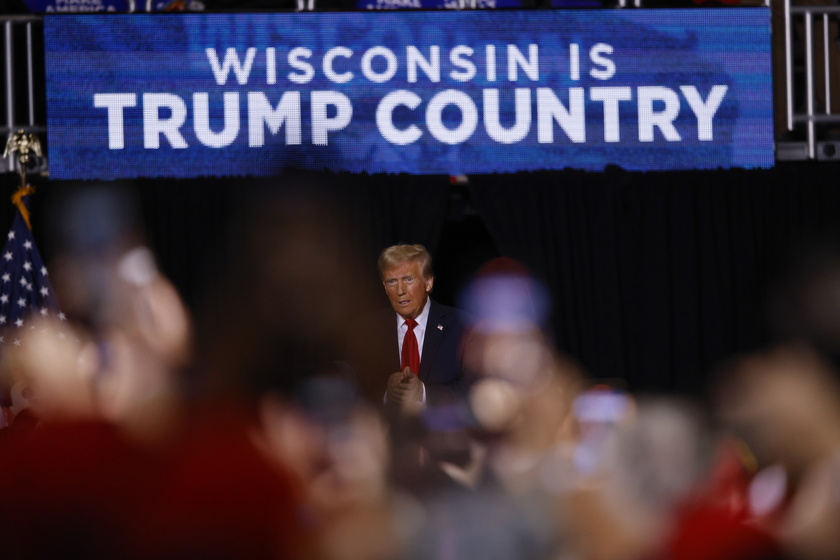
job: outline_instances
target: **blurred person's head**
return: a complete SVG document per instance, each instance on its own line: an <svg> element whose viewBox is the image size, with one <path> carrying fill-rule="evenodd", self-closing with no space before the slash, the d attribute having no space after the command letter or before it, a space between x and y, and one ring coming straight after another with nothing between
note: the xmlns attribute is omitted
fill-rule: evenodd
<svg viewBox="0 0 840 560"><path fill-rule="evenodd" d="M3 376L11 387L13 402L19 412L24 407L29 407L34 415L39 419L64 421L97 417L100 413L94 380L97 367L96 357L86 351L87 333L76 325L50 318L32 317L27 321L31 328L23 329L18 332L6 331L3 337L8 339L3 354L2 368Z"/></svg>
<svg viewBox="0 0 840 560"><path fill-rule="evenodd" d="M465 351L465 362L476 377L470 388L469 401L479 432L488 437L496 450L494 457L504 463L497 463L497 475L511 483L509 490L531 490L534 483L541 483L538 472L529 470L517 472L516 456L546 453L574 443L578 432L576 419L572 413L572 403L579 392L584 375L580 367L556 351L540 331L533 330L520 332L492 332L488 331L473 333Z"/></svg>
<svg viewBox="0 0 840 560"><path fill-rule="evenodd" d="M554 374L571 372L574 368L554 350L544 329L544 321L550 306L550 300L546 290L521 263L509 258L499 258L485 263L460 296L462 306L471 316L469 344L465 349L465 363L468 370L475 373L485 387L499 387L498 382L503 382L519 398L540 392L548 385ZM511 401L503 396L503 391L480 389L490 395Z"/></svg>
<svg viewBox="0 0 840 560"><path fill-rule="evenodd" d="M385 426L376 410L358 399L355 387L344 379L324 376L308 380L296 398L310 426L309 433L317 432L320 436L318 455L320 462L311 465L317 467L304 475L309 482L309 492L310 502L323 517L331 517L347 510L356 511L381 504L385 499L388 459L387 436ZM285 457L294 460L293 453L288 453Z"/></svg>
<svg viewBox="0 0 840 560"><path fill-rule="evenodd" d="M378 266L381 279L390 303L395 312L404 318L415 318L421 313L425 306L434 284L434 276L431 266L431 256L423 245L397 245L391 246L382 251L378 260Z"/></svg>
<svg viewBox="0 0 840 560"><path fill-rule="evenodd" d="M175 288L157 269L153 256L147 248L139 246L128 251L115 263L116 273L109 288L110 294L100 318L96 344L101 356L101 365L97 386L105 416L116 421L135 419L139 421L162 412L151 407L156 404L164 406L179 399L179 373L190 359L191 325L187 310Z"/></svg>
<svg viewBox="0 0 840 560"><path fill-rule="evenodd" d="M659 550L667 536L679 509L703 490L707 482L714 448L713 438L704 414L693 403L662 397L645 397L637 400L633 413L628 420L616 425L610 436L602 441L602 459L597 470L570 494L568 515L573 543L572 547L579 556L596 560L634 560L651 557Z"/></svg>
<svg viewBox="0 0 840 560"><path fill-rule="evenodd" d="M690 401L664 397L642 397L636 399L633 413L630 419L617 425L614 437L606 441L604 472L614 485L623 487L636 507L667 515L681 505L707 482L715 450L714 437L704 411Z"/></svg>
<svg viewBox="0 0 840 560"><path fill-rule="evenodd" d="M786 495L774 526L786 550L795 558L806 560L827 560L839 557L840 549L837 527L840 522L840 510L836 490L840 475L840 384L833 368L825 358L809 346L791 344L740 359L727 369L717 388L718 411L725 424L749 445L760 467L779 465L786 475L780 488Z"/></svg>
<svg viewBox="0 0 840 560"><path fill-rule="evenodd" d="M739 359L722 372L716 391L718 411L723 422L745 440L756 456L760 466L781 463L793 478L797 479L811 466L840 450L840 384L831 365L812 349L804 345L787 345Z"/></svg>
<svg viewBox="0 0 840 560"><path fill-rule="evenodd" d="M371 308L372 294L366 266L357 245L358 237L343 219L348 209L339 207L330 192L329 176L313 174L284 175L284 184L269 191L255 189L248 193L232 229L221 268L202 299L198 314L196 365L193 378L197 398L214 406L232 401L243 414L252 441L285 470L293 472L304 485L309 511L318 527L318 544L328 558L370 558L370 550L380 548L390 539L382 525L389 520L375 512L384 499L387 439L380 418L360 397L355 371L342 361L354 343L363 344L364 338L355 338L354 319ZM347 542L346 528L357 530L356 538Z"/></svg>
<svg viewBox="0 0 840 560"><path fill-rule="evenodd" d="M284 185L269 190L255 189L249 193L235 222L222 265L205 294L199 312L197 381L208 389L242 397L254 404L269 391L284 397L292 397L308 379L320 373L334 371L335 361L345 357L354 334L352 324L359 313L370 308L370 290L357 243L358 237L346 223L344 213L330 194L328 177L314 174L284 175Z"/></svg>
<svg viewBox="0 0 840 560"><path fill-rule="evenodd" d="M377 443L372 442L380 437L375 419L368 416L372 411L360 398L352 378L341 374L344 364L336 363L334 369L315 373L300 382L293 394L269 388L257 403L263 443L270 454L290 468L304 480L318 486L316 500L322 503L345 501L345 485L354 487L364 480L376 479L384 465ZM356 445L371 446L356 454L347 452L348 448L358 450Z"/></svg>
<svg viewBox="0 0 840 560"><path fill-rule="evenodd" d="M790 255L782 259L783 263L770 283L768 303L769 326L772 336L780 343L795 341L808 343L833 362L836 367L840 367L840 242L825 240L795 246Z"/></svg>
<svg viewBox="0 0 840 560"><path fill-rule="evenodd" d="M477 420L485 429L531 440L532 444L549 445L552 441L551 431L556 436L557 423L571 420L571 403L578 391L583 375L579 368L554 348L545 331L545 320L551 305L547 290L520 262L505 258L491 260L482 267L461 295L462 306L473 319L464 353L465 368L477 377L470 398Z"/></svg>
<svg viewBox="0 0 840 560"><path fill-rule="evenodd" d="M88 185L72 187L60 192L50 207L50 244L55 254L51 268L57 294L64 313L96 330L101 322L106 322L113 316L112 305L117 298L113 296L117 261L128 251L144 242L136 215L136 207L133 191L127 184L112 184Z"/></svg>
<svg viewBox="0 0 840 560"><path fill-rule="evenodd" d="M144 241L144 236L135 215L137 208L131 191L122 185L87 187L69 191L61 198L55 209L57 255L52 267L60 302L65 313L90 331L85 353L93 356L97 367L94 378L98 406L103 416L143 435L151 435L164 428L178 396L179 371L191 360L192 327L187 310L173 285L158 269L154 256Z"/></svg>
<svg viewBox="0 0 840 560"><path fill-rule="evenodd" d="M501 257L489 261L480 268L473 279L460 295L460 304L474 319L473 329L482 332L520 332L532 330L545 330L552 303L548 290L522 263L510 258Z"/></svg>

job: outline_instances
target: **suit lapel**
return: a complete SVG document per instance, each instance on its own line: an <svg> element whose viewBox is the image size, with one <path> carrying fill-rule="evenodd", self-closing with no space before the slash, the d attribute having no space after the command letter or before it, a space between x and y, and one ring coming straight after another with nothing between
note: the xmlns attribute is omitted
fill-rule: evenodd
<svg viewBox="0 0 840 560"><path fill-rule="evenodd" d="M396 365L391 367L391 373L401 370L401 359L399 347L399 339L397 334L397 320L396 313L389 307L383 315L381 325L382 331L390 340L395 341L387 346L391 349L389 363Z"/></svg>
<svg viewBox="0 0 840 560"><path fill-rule="evenodd" d="M420 371L418 376L423 382L428 381L431 374L433 365L444 334L446 312L440 306L430 299L430 309L424 337L423 350L421 360Z"/></svg>

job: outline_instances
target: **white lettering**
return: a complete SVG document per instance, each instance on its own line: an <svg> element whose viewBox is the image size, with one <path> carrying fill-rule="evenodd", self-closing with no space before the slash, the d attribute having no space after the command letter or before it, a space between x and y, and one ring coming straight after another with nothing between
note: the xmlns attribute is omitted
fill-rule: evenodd
<svg viewBox="0 0 840 560"><path fill-rule="evenodd" d="M615 63L604 55L612 54L613 50L613 46L599 42L590 49L590 58L592 62L601 68L593 68L590 72L591 77L601 80L606 80L611 78L615 75L616 71Z"/></svg>
<svg viewBox="0 0 840 560"><path fill-rule="evenodd" d="M223 98L224 126L221 132L217 133L211 130L209 115L209 94L205 92L193 93L193 120L194 130L198 139L203 145L214 148L221 148L231 144L239 133L239 94L235 92L225 92Z"/></svg>
<svg viewBox="0 0 840 560"><path fill-rule="evenodd" d="M395 74L397 70L398 64L396 56L390 49L380 46L376 46L367 50L362 57L362 72L369 80L375 83L384 83L391 79ZM386 62L386 67L383 73L377 73L373 68L372 63L373 59L378 56L384 58Z"/></svg>
<svg viewBox="0 0 840 560"><path fill-rule="evenodd" d="M533 81L539 81L538 45L534 44L529 44L528 58L526 59L519 49L514 45L509 44L507 47L508 61L508 80L515 83L518 79L518 68L521 68L526 75Z"/></svg>
<svg viewBox="0 0 840 560"><path fill-rule="evenodd" d="M215 48L207 48L205 51L209 61L217 84L220 85L226 85L229 74L232 68L239 84L243 85L247 84L248 79L256 53L257 48L253 47L248 48L246 52L246 56L244 64L240 61L236 48L231 47L226 50L223 63L220 65Z"/></svg>
<svg viewBox="0 0 840 560"><path fill-rule="evenodd" d="M340 56L346 58L350 58L352 55L352 50L345 47L334 47L326 52L323 58L322 65L323 71L327 78L336 83L345 83L353 78L353 73L349 71L340 74L335 72L332 65L335 58Z"/></svg>
<svg viewBox="0 0 840 560"><path fill-rule="evenodd" d="M468 139L474 132L478 122L478 111L472 99L465 93L450 89L441 92L432 97L427 107L426 114L426 123L429 131L435 139L447 144L456 144L461 143ZM444 126L442 118L442 112L447 105L454 105L460 109L461 115L461 122L455 129L449 129Z"/></svg>
<svg viewBox="0 0 840 560"><path fill-rule="evenodd" d="M491 139L503 144L512 144L520 141L528 134L531 124L531 105L530 88L516 88L515 93L515 122L511 128L505 128L500 124L499 113L499 89L484 89L483 94L484 126Z"/></svg>
<svg viewBox="0 0 840 560"><path fill-rule="evenodd" d="M311 57L313 53L310 49L303 47L296 47L291 50L288 55L288 62L291 67L298 71L298 73L292 72L288 73L288 79L293 82L299 84L305 84L312 80L315 74L314 67L309 63L303 60Z"/></svg>
<svg viewBox="0 0 840 560"><path fill-rule="evenodd" d="M654 138L654 127L658 127L668 142L676 142L682 140L673 123L680 111L680 102L677 93L669 88L660 86L645 86L637 88L638 104L638 121L639 141L644 142L652 142ZM654 111L653 104L657 101L664 103L664 108L660 111Z"/></svg>
<svg viewBox="0 0 840 560"><path fill-rule="evenodd" d="M425 59L420 51L415 46L408 46L406 50L408 79L409 83L417 83L417 68L420 67L431 81L435 83L440 82L440 46L433 45L429 47L430 53L429 60Z"/></svg>
<svg viewBox="0 0 840 560"><path fill-rule="evenodd" d="M271 85L276 84L276 50L274 47L266 48L266 80L267 84Z"/></svg>
<svg viewBox="0 0 840 560"><path fill-rule="evenodd" d="M179 130L186 120L187 110L185 102L178 95L167 93L147 93L142 95L143 101L143 113L144 147L148 149L158 149L160 145L160 135L164 136L172 147L178 149L186 149L188 145ZM160 109L167 109L171 112L169 118L163 118L160 114Z"/></svg>
<svg viewBox="0 0 840 560"><path fill-rule="evenodd" d="M423 100L413 92L402 90L397 90L386 95L378 105L376 113L376 120L379 131L385 139L394 144L401 145L406 145L416 141L422 136L422 131L415 125L411 125L403 130L397 129L393 123L393 111L399 105L405 106L412 110L417 108Z"/></svg>
<svg viewBox="0 0 840 560"><path fill-rule="evenodd" d="M250 147L262 147L265 141L264 125L267 125L271 134L276 135L281 126L285 125L285 145L301 145L301 114L300 91L288 91L283 93L276 107L273 108L263 92L248 92L248 131Z"/></svg>
<svg viewBox="0 0 840 560"><path fill-rule="evenodd" d="M472 61L464 57L469 57L474 54L474 50L468 46L463 45L459 45L450 50L450 63L460 69L451 71L449 75L452 79L461 82L467 82L471 80L475 77L477 70L475 65Z"/></svg>
<svg viewBox="0 0 840 560"><path fill-rule="evenodd" d="M680 89L688 102L697 119L698 125L698 140L703 141L712 141L714 137L712 120L728 90L728 85L717 85L713 86L706 101L702 100L696 87L684 85Z"/></svg>
<svg viewBox="0 0 840 560"><path fill-rule="evenodd" d="M599 101L603 103L604 111L604 142L620 142L619 114L619 101L628 101L632 99L632 91L630 87L594 87L590 89L590 99L594 101Z"/></svg>
<svg viewBox="0 0 840 560"><path fill-rule="evenodd" d="M582 143L586 141L586 135L584 105L584 91L582 87L569 88L569 110L565 107L550 88L537 88L537 107L538 143L554 143L554 131L553 127L555 120L573 143Z"/></svg>
<svg viewBox="0 0 840 560"><path fill-rule="evenodd" d="M137 98L136 94L128 93L102 93L98 94L94 94L94 108L107 108L108 136L109 149L115 150L124 148L124 131L123 110L128 107L135 107L137 103Z"/></svg>
<svg viewBox="0 0 840 560"><path fill-rule="evenodd" d="M342 93L334 91L312 91L311 98L312 142L316 145L328 145L328 132L341 130L349 124L353 113L352 105L349 98ZM336 114L333 118L327 116L327 106L332 106L336 108Z"/></svg>
<svg viewBox="0 0 840 560"><path fill-rule="evenodd" d="M569 48L570 48L570 79L573 81L580 81L580 48L578 44L572 43Z"/></svg>

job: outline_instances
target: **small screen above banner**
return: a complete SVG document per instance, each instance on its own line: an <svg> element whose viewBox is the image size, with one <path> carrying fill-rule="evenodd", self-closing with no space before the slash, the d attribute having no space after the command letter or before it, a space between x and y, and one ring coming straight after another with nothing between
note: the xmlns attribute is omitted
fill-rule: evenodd
<svg viewBox="0 0 840 560"><path fill-rule="evenodd" d="M466 174L571 168L599 171L612 164L630 170L696 169L773 166L770 15L764 7L678 10L382 11L327 13L196 14L91 16L65 15L45 16L48 134L52 176L57 179L271 175L287 167L373 173Z"/></svg>
<svg viewBox="0 0 840 560"><path fill-rule="evenodd" d="M437 9L461 10L468 9L514 9L523 7L522 0L357 0L356 8L362 10L390 10Z"/></svg>
<svg viewBox="0 0 840 560"><path fill-rule="evenodd" d="M25 0L26 8L32 13L126 13L135 12L137 8L135 0Z"/></svg>

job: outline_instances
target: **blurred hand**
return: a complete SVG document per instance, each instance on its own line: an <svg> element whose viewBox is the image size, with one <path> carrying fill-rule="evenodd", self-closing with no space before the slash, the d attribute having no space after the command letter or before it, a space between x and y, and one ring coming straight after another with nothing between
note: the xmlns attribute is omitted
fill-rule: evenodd
<svg viewBox="0 0 840 560"><path fill-rule="evenodd" d="M405 412L418 411L422 405L423 391L423 384L415 374L407 367L403 371L392 374L389 378L387 392L387 402L398 403Z"/></svg>

